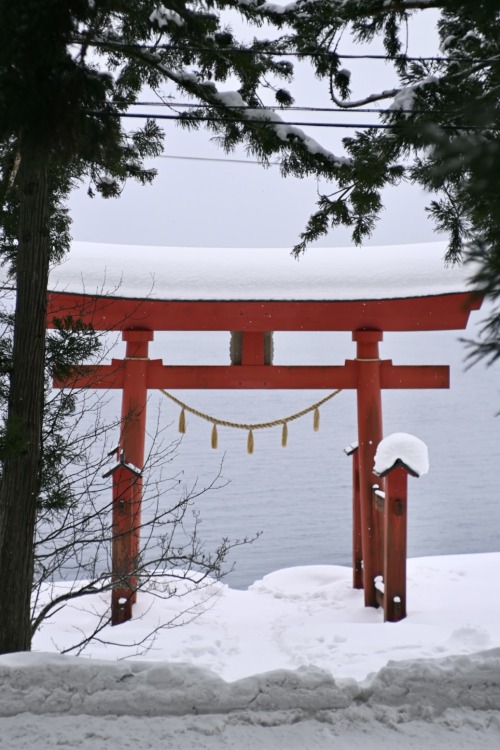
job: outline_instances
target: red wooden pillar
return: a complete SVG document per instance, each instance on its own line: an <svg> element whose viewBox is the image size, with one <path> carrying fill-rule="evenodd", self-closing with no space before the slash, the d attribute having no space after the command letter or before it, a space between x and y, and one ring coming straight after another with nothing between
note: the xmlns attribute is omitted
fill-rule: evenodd
<svg viewBox="0 0 500 750"><path fill-rule="evenodd" d="M359 456L357 444L351 444L345 448L345 452L348 456L352 456L352 517L353 521L352 530L352 552L353 586L354 589L363 589L363 571L362 562L363 558L362 549L361 524L360 490L359 467Z"/></svg>
<svg viewBox="0 0 500 750"><path fill-rule="evenodd" d="M406 467L399 465L392 469L387 475L386 490L384 505L384 621L396 622L406 617L406 570L407 548L407 485L408 471Z"/></svg>
<svg viewBox="0 0 500 750"><path fill-rule="evenodd" d="M120 455L120 461L106 476L112 475L113 479L112 564L112 578L111 619L112 625L118 625L132 618L133 588L130 575L133 569L133 562L132 548L133 536L131 532L133 525L133 508L135 483L140 479L140 474L122 462L124 457Z"/></svg>
<svg viewBox="0 0 500 750"><path fill-rule="evenodd" d="M130 541L131 568L134 569L140 548L140 535L142 492L142 472L144 464L146 425L148 345L154 338L153 330L126 330L121 334L126 344L126 353L124 364L121 422L120 451L125 463L136 469L139 475L135 477L131 490ZM135 604L136 594L134 589L130 601ZM135 589L136 579L131 577L131 588Z"/></svg>
<svg viewBox="0 0 500 750"><path fill-rule="evenodd" d="M383 338L382 331L353 331L353 340L357 342L357 356L356 360L357 378L358 444L360 513L363 562L363 581L365 606L378 606L374 578L382 573L382 562L380 552L380 533L378 521L372 503L372 485L381 481L373 473L374 458L377 447L383 436L382 427L381 384L379 351L378 344Z"/></svg>

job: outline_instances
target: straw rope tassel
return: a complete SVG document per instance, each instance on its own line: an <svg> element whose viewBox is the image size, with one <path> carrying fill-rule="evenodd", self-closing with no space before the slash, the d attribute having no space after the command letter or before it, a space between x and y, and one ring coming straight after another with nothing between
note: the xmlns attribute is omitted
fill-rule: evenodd
<svg viewBox="0 0 500 750"><path fill-rule="evenodd" d="M314 410L313 423L313 428L315 432L319 431L320 421L320 414L319 409L317 406Z"/></svg>
<svg viewBox="0 0 500 750"><path fill-rule="evenodd" d="M247 451L250 455L254 453L254 440L253 431L254 430L250 429L248 434L247 443Z"/></svg>
<svg viewBox="0 0 500 750"><path fill-rule="evenodd" d="M218 437L217 426L214 422L211 434L211 445L212 449L217 449L218 447Z"/></svg>
<svg viewBox="0 0 500 750"><path fill-rule="evenodd" d="M213 424L211 438L212 448L218 448L218 441L217 426L248 430L247 447L247 453L254 453L254 440L253 431L256 429L262 429L274 427L282 424L282 446L286 447L288 439L288 422L298 419L313 411L313 425L314 431L319 431L320 417L319 407L329 401L340 393L342 389L337 389L319 401L304 409L284 418L268 422L251 424L245 423L238 423L219 419L212 415L207 414L191 407L163 389L159 389L164 395L181 408L181 413L179 419L179 433L186 433L186 411Z"/></svg>

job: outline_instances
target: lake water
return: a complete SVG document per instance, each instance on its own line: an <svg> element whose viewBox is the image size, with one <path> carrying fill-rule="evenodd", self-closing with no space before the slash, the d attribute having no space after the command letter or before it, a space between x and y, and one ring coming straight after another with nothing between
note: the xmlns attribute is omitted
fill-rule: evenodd
<svg viewBox="0 0 500 750"><path fill-rule="evenodd" d="M230 559L236 569L225 579L232 587L245 587L270 571L289 566L315 564L351 564L351 462L342 449L357 438L355 392L343 392L321 408L320 432L313 432L312 414L290 424L287 448L281 448L281 428L255 431L255 453L246 453L246 432L219 428L219 450L210 448L211 424L187 414L187 430L167 472L180 474L181 484L201 486L211 481L221 468L227 484L220 489L203 494L195 501L202 520L200 531L210 547L223 535L234 539L263 532L255 543L238 548ZM398 364L449 364L451 368L451 390L391 391L383 392L384 434L407 431L422 439L429 448L430 472L420 479L409 479L408 549L410 557L500 550L500 494L498 484L500 453L500 367L480 364L465 372L465 351L456 332L423 333L385 334L380 355ZM198 410L228 421L252 423L277 419L294 413L327 395L326 391L175 391L176 396ZM340 364L356 355L350 334L280 333L275 334L275 364ZM164 334L157 334L149 355L173 364L228 364L228 334ZM160 423L167 441L176 440L179 408L160 394L152 392L148 408L151 434ZM466 336L473 336L480 318L474 313Z"/></svg>

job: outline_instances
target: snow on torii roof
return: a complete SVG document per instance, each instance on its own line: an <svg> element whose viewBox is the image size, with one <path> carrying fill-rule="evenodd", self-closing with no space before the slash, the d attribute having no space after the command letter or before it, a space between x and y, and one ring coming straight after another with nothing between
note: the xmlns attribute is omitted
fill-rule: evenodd
<svg viewBox="0 0 500 750"><path fill-rule="evenodd" d="M468 284L469 269L462 266L445 266L443 259L446 247L444 242L357 248L311 248L296 261L288 248L269 249L265 248L196 248L120 245L97 243L74 242L67 258L51 272L49 286L50 291L124 298L162 300L366 300L418 297L470 291Z"/></svg>

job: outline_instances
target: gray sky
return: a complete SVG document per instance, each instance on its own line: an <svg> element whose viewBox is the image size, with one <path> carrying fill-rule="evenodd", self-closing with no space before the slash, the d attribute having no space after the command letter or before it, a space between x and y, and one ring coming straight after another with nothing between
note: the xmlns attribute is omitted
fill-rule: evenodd
<svg viewBox="0 0 500 750"><path fill-rule="evenodd" d="M165 157L154 160L159 174L152 186L142 187L129 182L119 200L88 199L85 186L73 194L70 205L74 240L181 246L287 247L294 244L315 206L318 185L314 179L282 178L277 167L265 169L258 165L218 161L195 160L199 157L215 159L246 159L244 151L227 155L214 144L206 132L186 132L165 120ZM390 244L438 240L423 208L430 199L419 189L401 185L386 191L384 198L386 209L376 230L367 244ZM352 72L355 98L392 86L394 81L389 68L383 61L349 61L345 64ZM326 93L326 83L320 83L304 70L298 69L298 88L289 86L298 106L332 106ZM436 46L432 15L421 14L411 31L409 53L435 54ZM285 120L294 121L371 122L368 114L290 112L283 115ZM335 153L342 154L341 137L354 134L352 130L303 127L307 133ZM351 244L349 230L339 229L317 243L326 246L345 246ZM343 40L340 48L346 53L364 51ZM329 192L328 186L321 184L320 189ZM167 158L173 156L191 157L187 159ZM370 52L381 52L378 48L370 48ZM231 89L229 84L220 89Z"/></svg>
<svg viewBox="0 0 500 750"><path fill-rule="evenodd" d="M179 246L278 247L293 245L315 206L316 180L309 179L282 178L277 167L264 170L260 165L166 159L157 159L158 176L152 186L143 187L129 183L119 200L88 199L83 189L73 196L71 207L73 219L73 237L78 240ZM429 199L418 189L403 185L385 192L386 210L369 244L392 244L431 241L437 238L424 212L425 201ZM331 246L351 245L349 229L337 229L317 244ZM192 141L196 136L190 135L190 142L186 142L186 134L176 130L172 152L187 155L195 153ZM224 157L207 140L199 145L200 154Z"/></svg>

